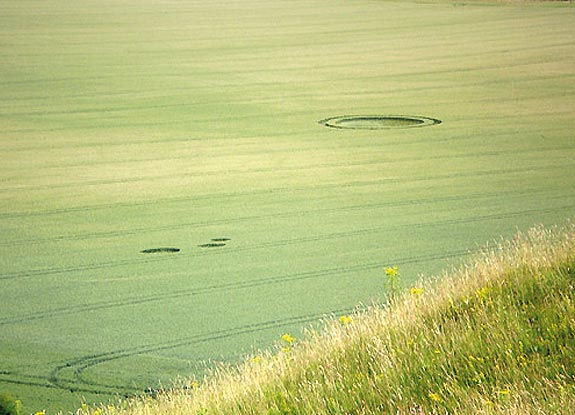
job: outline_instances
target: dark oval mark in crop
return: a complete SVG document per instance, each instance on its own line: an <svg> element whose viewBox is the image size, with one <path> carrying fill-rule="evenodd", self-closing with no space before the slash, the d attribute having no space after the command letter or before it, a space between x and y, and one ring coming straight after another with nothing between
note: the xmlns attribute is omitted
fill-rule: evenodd
<svg viewBox="0 0 575 415"><path fill-rule="evenodd" d="M199 247L204 248L211 248L222 247L226 245L225 243L208 243L204 244L198 245Z"/></svg>
<svg viewBox="0 0 575 415"><path fill-rule="evenodd" d="M140 252L146 254L163 253L175 253L180 251L180 249L179 248L167 247L162 247L158 248L155 248L145 249Z"/></svg>

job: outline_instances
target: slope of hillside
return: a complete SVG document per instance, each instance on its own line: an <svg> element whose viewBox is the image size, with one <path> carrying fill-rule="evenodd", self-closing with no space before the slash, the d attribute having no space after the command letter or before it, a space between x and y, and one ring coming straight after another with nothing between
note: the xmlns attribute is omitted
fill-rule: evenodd
<svg viewBox="0 0 575 415"><path fill-rule="evenodd" d="M78 410L82 414L400 414L575 414L575 228L549 230L541 227L506 242L488 248L471 263L447 275L406 289L391 300L389 307L375 307L352 316L340 316L327 323L323 333L310 332L309 338L301 341L285 336L277 351L254 356L236 368L225 368L201 381L193 380L182 383L181 387L154 397L146 397L122 402L120 406Z"/></svg>

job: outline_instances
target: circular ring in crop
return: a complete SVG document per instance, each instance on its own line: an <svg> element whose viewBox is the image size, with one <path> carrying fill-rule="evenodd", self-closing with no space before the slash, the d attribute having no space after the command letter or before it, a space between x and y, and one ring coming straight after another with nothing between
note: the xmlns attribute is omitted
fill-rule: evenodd
<svg viewBox="0 0 575 415"><path fill-rule="evenodd" d="M443 121L434 118L419 116L397 115L348 115L332 117L319 121L319 123L327 127L341 129L359 129L366 130L393 129L410 128L428 126L439 124Z"/></svg>
<svg viewBox="0 0 575 415"><path fill-rule="evenodd" d="M175 253L180 251L180 249L179 248L167 247L162 247L158 248L155 248L145 249L140 252L146 254L165 253Z"/></svg>

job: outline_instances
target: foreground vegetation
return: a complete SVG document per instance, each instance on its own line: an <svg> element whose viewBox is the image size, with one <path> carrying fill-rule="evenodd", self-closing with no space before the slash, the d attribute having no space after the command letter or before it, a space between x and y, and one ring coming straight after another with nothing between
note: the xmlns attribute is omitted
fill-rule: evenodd
<svg viewBox="0 0 575 415"><path fill-rule="evenodd" d="M183 1L169 0L0 0L0 391L22 402L21 413L72 411L85 402L106 402L156 389L179 376L202 375L210 362L234 363L256 350L268 348L285 333L301 339L300 329L326 315L348 315L356 304L383 302L382 266L398 266L406 287L413 286L419 273L432 275L462 260L469 250L501 235L507 238L538 223L551 225L575 216L575 71L575 7L557 2L493 4L472 1L302 0ZM443 122L422 128L363 130L328 129L317 121L348 115L398 115L432 117Z"/></svg>
<svg viewBox="0 0 575 415"><path fill-rule="evenodd" d="M389 307L374 307L351 316L342 316L327 324L326 331L320 334L311 331L308 339L298 342L286 334L282 342L289 345L277 351L253 357L235 369L222 369L199 383L193 379L180 388L155 398L148 397L125 402L119 407L108 407L95 410L81 409L79 413L168 414L497 414L574 414L575 409L575 229L548 230L540 227L505 243L487 249L471 263L450 274L411 288L392 298Z"/></svg>

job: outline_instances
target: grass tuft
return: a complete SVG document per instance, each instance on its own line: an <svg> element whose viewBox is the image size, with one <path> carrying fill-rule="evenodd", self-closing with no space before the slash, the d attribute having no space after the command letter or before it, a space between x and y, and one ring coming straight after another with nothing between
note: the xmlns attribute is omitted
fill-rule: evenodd
<svg viewBox="0 0 575 415"><path fill-rule="evenodd" d="M488 247L473 261L449 274L423 282L390 299L390 304L329 321L322 333L311 333L307 339L289 342L289 351L266 352L248 359L238 367L222 369L210 375L200 384L192 380L154 399L148 397L127 401L113 408L83 409L78 413L123 414L367 414L575 414L575 227L547 229L539 227L517 237Z"/></svg>

